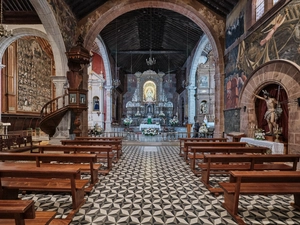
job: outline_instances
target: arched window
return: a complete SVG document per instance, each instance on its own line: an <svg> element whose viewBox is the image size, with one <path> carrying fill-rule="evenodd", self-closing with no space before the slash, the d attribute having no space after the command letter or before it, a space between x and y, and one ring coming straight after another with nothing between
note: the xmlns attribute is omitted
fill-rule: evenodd
<svg viewBox="0 0 300 225"><path fill-rule="evenodd" d="M260 18L261 18L265 11L265 4L264 0L256 0L255 9L256 21Z"/></svg>
<svg viewBox="0 0 300 225"><path fill-rule="evenodd" d="M99 111L99 97L95 96L94 98L93 96L93 111Z"/></svg>

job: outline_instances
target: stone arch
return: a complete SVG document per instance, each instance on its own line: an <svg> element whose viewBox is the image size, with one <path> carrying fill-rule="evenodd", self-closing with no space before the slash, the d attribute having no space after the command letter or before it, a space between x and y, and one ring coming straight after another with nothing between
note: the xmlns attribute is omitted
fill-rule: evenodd
<svg viewBox="0 0 300 225"><path fill-rule="evenodd" d="M206 35L204 35L201 39L198 45L191 61L191 65L189 75L189 83L192 87L196 87L196 73L199 62L199 59L205 47L209 42L209 41ZM193 118L195 118L196 114L196 100L195 98L193 99L189 99L190 103L191 101L195 101L195 104L190 104L188 105L189 107L188 113L189 123L193 123ZM193 92L189 95L194 96L196 93L196 89L188 89Z"/></svg>
<svg viewBox="0 0 300 225"><path fill-rule="evenodd" d="M96 37L105 26L114 19L127 12L137 9L151 7L167 9L181 14L192 20L194 22L204 31L211 45L215 61L215 83L218 88L215 93L216 99L214 104L217 104L215 113L217 120L215 126L215 136L217 137L222 135L224 124L224 119L221 114L223 111L224 105L220 99L222 100L224 73L223 45L220 40L224 39L225 25L223 19L219 19L209 10L198 2L195 1L187 5L185 0L174 1L170 0L161 1L157 0L127 1L118 1L116 0L104 4L87 17L80 21L79 22L78 29L85 28L87 21L93 21L92 25L87 28L84 45L89 50L90 50ZM111 86L111 77L107 77L107 85ZM194 95L189 94L189 99L192 99Z"/></svg>
<svg viewBox="0 0 300 225"><path fill-rule="evenodd" d="M3 37L3 38L0 39L1 46L0 49L0 58L2 61L2 58L6 49L8 48L10 44L22 37L27 36L35 36L40 37L46 40L48 40L47 34L39 30L30 28L17 28L15 29L14 30L14 34L12 37L8 38Z"/></svg>
<svg viewBox="0 0 300 225"><path fill-rule="evenodd" d="M66 49L65 44L58 24L52 9L47 0L41 0L37 1L31 1L31 3L35 9L40 19L47 34L47 39L49 42L51 46L53 53L55 63L56 75L57 76L66 76L66 72L68 71L67 60L66 53L65 55Z"/></svg>
<svg viewBox="0 0 300 225"><path fill-rule="evenodd" d="M220 39L220 32L223 28L225 33L225 27L223 19L218 20L215 15L214 15L198 2L195 2L191 5L186 4L185 0L180 0L175 2L171 0L161 1L157 0L147 1L146 0L140 1L121 2L116 0L114 3L110 3L110 7L106 7L107 2L87 18L79 22L79 28L90 18L90 20L95 20L93 24L89 29L86 34L84 42L85 47L89 50L91 49L95 40L97 36L104 27L110 22L119 16L130 11L138 9L150 7L168 9L183 15L190 19L194 22L203 30L212 46L212 49L214 57L217 62L216 65L221 65L215 70L222 74L224 70L223 65L224 65L223 56L223 48ZM94 16L99 16L95 19ZM110 82L108 79L108 85Z"/></svg>
<svg viewBox="0 0 300 225"><path fill-rule="evenodd" d="M287 94L289 100L288 104L289 114L289 122L288 120L289 133L288 148L290 153L299 153L300 141L300 121L299 119L300 113L298 109L297 100L300 96L300 67L296 64L292 62L285 60L274 60L266 63L262 65L254 71L242 89L239 101L239 107L242 108L241 113L240 122L241 132L245 132L248 136L252 136L250 124L255 125L256 121L255 115L254 94L257 94L264 86L272 83L276 83L281 85L285 90Z"/></svg>

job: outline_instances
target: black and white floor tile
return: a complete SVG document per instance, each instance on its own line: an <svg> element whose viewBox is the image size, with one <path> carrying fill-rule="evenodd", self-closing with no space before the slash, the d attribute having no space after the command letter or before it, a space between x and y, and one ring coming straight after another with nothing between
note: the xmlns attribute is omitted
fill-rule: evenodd
<svg viewBox="0 0 300 225"><path fill-rule="evenodd" d="M232 218L222 206L223 196L214 197L191 171L186 163L178 156L179 146L124 146L122 159L116 164L111 172L105 176L99 175L100 181L86 198L86 202L74 217L71 223L73 225L83 224L98 225L114 224L123 225L131 225L138 224L149 225L178 224L183 225L187 224L222 225L236 225ZM239 203L239 213L247 224L300 224L300 212L289 205L293 200L293 195L274 195L268 196L252 195L250 196L242 196ZM58 211L57 218L66 218L71 209L71 196L66 194L27 194L22 196L23 199L32 199L36 201L36 206L38 211L52 210ZM212 181L213 185L227 177L218 176Z"/></svg>

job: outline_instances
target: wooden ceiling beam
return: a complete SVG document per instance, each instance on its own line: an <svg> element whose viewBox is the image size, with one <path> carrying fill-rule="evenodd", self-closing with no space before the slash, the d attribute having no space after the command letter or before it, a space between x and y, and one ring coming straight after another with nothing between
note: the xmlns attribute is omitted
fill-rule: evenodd
<svg viewBox="0 0 300 225"><path fill-rule="evenodd" d="M18 11L20 12L4 12L3 15L3 24L41 24L41 21L37 14L34 12L22 12Z"/></svg>

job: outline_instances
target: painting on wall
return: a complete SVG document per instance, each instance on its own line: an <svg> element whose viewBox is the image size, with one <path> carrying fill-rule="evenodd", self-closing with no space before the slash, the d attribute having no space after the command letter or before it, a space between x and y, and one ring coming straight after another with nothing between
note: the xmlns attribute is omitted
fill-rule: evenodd
<svg viewBox="0 0 300 225"><path fill-rule="evenodd" d="M199 87L202 88L208 88L209 86L209 79L208 75L201 75L199 78Z"/></svg>
<svg viewBox="0 0 300 225"><path fill-rule="evenodd" d="M285 8L281 9L278 13L252 34L239 45L239 51L236 65L245 71L249 74L261 65L271 60L282 59L294 62L300 65L300 59L299 55L300 49L300 20L297 14L288 12L298 12L300 5L300 0L296 0L289 3Z"/></svg>
<svg viewBox="0 0 300 225"><path fill-rule="evenodd" d="M300 19L297 15L298 10L300 7L300 0L291 1L291 2L270 19L257 30L240 43L237 47L233 48L225 57L225 81L224 85L225 95L225 109L230 109L238 106L238 99L244 84L255 69L271 60L281 59L290 61L300 65L300 59L299 55L300 49Z"/></svg>
<svg viewBox="0 0 300 225"><path fill-rule="evenodd" d="M244 10L243 10L239 12L239 14L234 19L230 20L227 20L230 22L227 22L226 26L226 30L225 37L226 35L225 41L226 39L225 45L226 43L226 48L230 47L244 32Z"/></svg>
<svg viewBox="0 0 300 225"><path fill-rule="evenodd" d="M70 102L70 103L74 103L75 105L76 101L76 94L69 94Z"/></svg>
<svg viewBox="0 0 300 225"><path fill-rule="evenodd" d="M80 94L80 104L85 104L86 102L86 95L84 94Z"/></svg>
<svg viewBox="0 0 300 225"><path fill-rule="evenodd" d="M51 100L51 80L52 62L51 57L47 55L41 47L37 40L33 37L34 38L26 38L18 39L17 44L17 62L18 78L17 105L17 110L20 111L34 112L39 113L42 108L47 102Z"/></svg>
<svg viewBox="0 0 300 225"><path fill-rule="evenodd" d="M244 71L236 65L237 60L238 56L238 47L235 47L230 53L226 55L225 60L226 67L225 70L225 81L224 79L225 86L224 91L225 91L224 95L225 97L224 102L225 100L225 109L237 108L238 104L239 96L242 90L242 89L248 78L248 77Z"/></svg>

